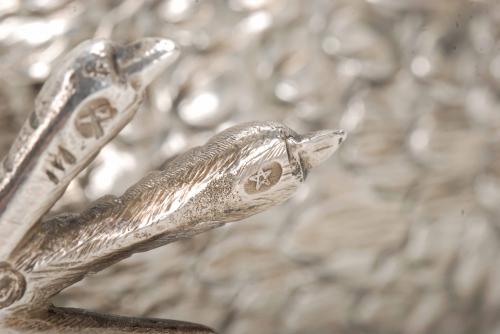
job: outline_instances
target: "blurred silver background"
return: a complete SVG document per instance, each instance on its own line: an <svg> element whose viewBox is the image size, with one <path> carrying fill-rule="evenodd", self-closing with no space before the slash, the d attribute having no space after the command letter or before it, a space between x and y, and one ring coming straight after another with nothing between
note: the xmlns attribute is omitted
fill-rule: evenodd
<svg viewBox="0 0 500 334"><path fill-rule="evenodd" d="M80 210L89 201L108 193L119 194L149 171L179 152L202 143L217 131L236 123L250 120L279 119L299 132L324 128L344 128L350 135L334 159L311 174L302 191L287 204L241 222L131 258L89 278L64 292L55 303L120 314L180 319L205 323L224 333L500 333L500 1L433 0L169 0L139 1L1 0L0 7L0 153L4 154L33 104L35 95L62 55L83 40L101 36L124 43L146 36L172 37L184 51L178 63L153 84L138 115L69 188L54 211Z"/></svg>

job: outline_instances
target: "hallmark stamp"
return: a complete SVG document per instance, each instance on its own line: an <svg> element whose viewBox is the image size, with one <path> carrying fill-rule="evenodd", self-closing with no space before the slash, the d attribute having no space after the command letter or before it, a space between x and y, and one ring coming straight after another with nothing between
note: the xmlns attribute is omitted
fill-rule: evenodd
<svg viewBox="0 0 500 334"><path fill-rule="evenodd" d="M269 189L277 183L278 183L281 177L282 173L282 169L281 165L277 162L272 162L272 163L262 166L252 175L248 178L244 185L245 191L249 194L257 193L265 191Z"/></svg>
<svg viewBox="0 0 500 334"><path fill-rule="evenodd" d="M49 154L49 165L55 169L61 171L65 171L65 165L74 165L77 161L76 157L67 149L60 144L56 153ZM46 174L49 179L55 184L59 184L59 179L56 174L56 170L46 169Z"/></svg>
<svg viewBox="0 0 500 334"><path fill-rule="evenodd" d="M106 60L102 59L104 60L97 60L94 62L90 62L86 64L83 68L83 74L88 77L106 77L110 75L111 71L108 64Z"/></svg>
<svg viewBox="0 0 500 334"><path fill-rule="evenodd" d="M88 105L84 106L75 119L75 126L78 132L85 138L94 138L98 139L104 135L104 125L108 122L116 115L116 109L114 109L106 99L101 98L91 102Z"/></svg>

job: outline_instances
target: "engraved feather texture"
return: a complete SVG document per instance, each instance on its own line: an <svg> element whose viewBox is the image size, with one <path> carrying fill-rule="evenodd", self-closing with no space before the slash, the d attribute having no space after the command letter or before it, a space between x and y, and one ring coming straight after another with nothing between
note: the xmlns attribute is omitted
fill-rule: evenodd
<svg viewBox="0 0 500 334"><path fill-rule="evenodd" d="M96 41L86 43L71 54L65 64L44 87L38 101L51 110L33 113L11 150L0 186L0 231L5 240L12 230L16 237L0 248L0 326L10 333L212 333L211 329L200 325L167 320L124 318L50 306L50 298L65 288L84 278L86 274L99 271L137 252L145 251L258 213L290 198L305 179L308 170L326 159L338 148L346 134L336 131L322 131L301 136L279 122L253 122L232 127L215 136L204 145L190 150L165 164L161 170L152 171L118 197L109 195L97 200L81 213L66 213L47 220L39 220L64 190L70 180L84 167L106 142L114 136L133 115L143 89L169 60L173 47L165 41L152 39L119 48L108 42ZM32 206L23 213L23 198ZM64 82L69 77L72 82L70 90ZM28 196L30 185L36 188L35 193ZM47 156L50 169L45 168ZM59 117L56 127L51 124Z"/></svg>
<svg viewBox="0 0 500 334"><path fill-rule="evenodd" d="M157 319L143 319L109 315L104 315L79 309L65 308L58 308L50 306L47 310L36 310L36 312L23 310L15 314L9 315L5 320L6 328L2 328L2 334L16 334L20 333L33 334L39 333L50 334L78 333L83 334L98 334L102 333L111 334L131 333L138 334L209 334L216 333L211 329L202 325L181 321Z"/></svg>
<svg viewBox="0 0 500 334"><path fill-rule="evenodd" d="M20 246L24 255L8 259L25 273L33 288L39 289L42 300L80 279L88 272L94 272L137 251L144 251L172 241L199 233L227 222L240 219L261 211L269 206L289 197L300 181L295 181L290 172L281 179L282 186L276 187L272 193L263 193L245 201L239 196L249 165L286 157L284 126L270 122L248 124L222 133L204 146L195 148L167 163L161 171L151 172L119 197L107 196L98 200L80 214L65 214L46 221L30 233ZM52 281L57 278L57 286L44 280L49 273ZM282 162L285 170L290 164ZM63 285L59 280L68 280Z"/></svg>

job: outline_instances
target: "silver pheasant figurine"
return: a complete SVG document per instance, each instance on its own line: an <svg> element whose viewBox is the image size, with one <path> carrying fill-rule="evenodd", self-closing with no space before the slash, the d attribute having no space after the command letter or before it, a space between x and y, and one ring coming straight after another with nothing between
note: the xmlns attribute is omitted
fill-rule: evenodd
<svg viewBox="0 0 500 334"><path fill-rule="evenodd" d="M173 41L158 39L145 39L123 47L102 39L86 42L70 53L44 86L37 99L34 112L29 117L0 168L0 327L4 333L214 333L211 329L201 325L170 320L131 318L99 314L77 309L58 308L50 304L50 299L62 290L84 278L87 273L99 271L137 252L145 251L225 224L243 219L287 200L305 179L309 170L327 159L345 139L345 132L329 130L300 135L278 122L255 122L232 127L215 136L203 146L194 148L165 164L161 170L151 172L120 196L106 196L96 201L79 214L63 214L48 220L42 218L59 198L70 182L123 127L132 118L140 103L144 89L161 71L179 56Z"/></svg>

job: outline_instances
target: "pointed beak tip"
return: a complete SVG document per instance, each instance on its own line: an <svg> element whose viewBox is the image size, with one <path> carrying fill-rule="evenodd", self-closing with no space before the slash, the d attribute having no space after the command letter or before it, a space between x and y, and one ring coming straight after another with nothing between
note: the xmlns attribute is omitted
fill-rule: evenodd
<svg viewBox="0 0 500 334"><path fill-rule="evenodd" d="M154 38L156 39L152 39L152 44L148 53L152 53L157 55L158 60L167 60L171 61L177 59L180 53L179 46L174 42L172 40L159 38Z"/></svg>
<svg viewBox="0 0 500 334"><path fill-rule="evenodd" d="M146 63L142 71L144 73L142 77L144 86L150 84L155 79L171 64L176 61L180 54L180 50L176 43L168 39L162 39L158 38L156 39L152 39L150 47L144 50L144 56L146 59Z"/></svg>
<svg viewBox="0 0 500 334"><path fill-rule="evenodd" d="M305 161L308 168L312 168L317 166L327 160L336 151L346 138L346 132L343 130L322 130L324 131L319 131L303 136L303 138L299 145L301 146L301 155L303 160Z"/></svg>
<svg viewBox="0 0 500 334"><path fill-rule="evenodd" d="M127 57L122 65L125 72L129 78L135 79L140 85L140 87L145 87L148 85L162 73L169 65L176 61L180 54L180 50L177 44L172 41L172 40L160 38L146 38L126 46L130 51L125 53Z"/></svg>
<svg viewBox="0 0 500 334"><path fill-rule="evenodd" d="M347 137L347 135L345 131L341 129L336 130L324 130L313 133L308 137L308 141L312 143L316 143L324 148L325 145L335 150L344 142Z"/></svg>
<svg viewBox="0 0 500 334"><path fill-rule="evenodd" d="M334 130L333 133L336 136L338 143L339 146L344 142L347 137L347 133L343 130L342 129L338 130Z"/></svg>

